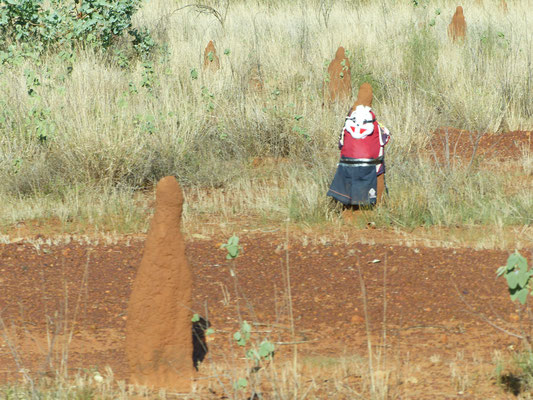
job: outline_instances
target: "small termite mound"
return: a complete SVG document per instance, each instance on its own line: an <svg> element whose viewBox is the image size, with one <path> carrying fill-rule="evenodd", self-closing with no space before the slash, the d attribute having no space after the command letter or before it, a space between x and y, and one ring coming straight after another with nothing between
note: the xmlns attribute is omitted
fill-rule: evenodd
<svg viewBox="0 0 533 400"><path fill-rule="evenodd" d="M220 69L220 61L216 51L213 41L209 41L209 42L204 51L204 57L203 70L209 70L214 72Z"/></svg>
<svg viewBox="0 0 533 400"><path fill-rule="evenodd" d="M506 14L508 13L508 6L506 0L501 0L500 3L500 8L503 13Z"/></svg>
<svg viewBox="0 0 533 400"><path fill-rule="evenodd" d="M369 106L367 107L372 107L373 93L372 86L368 83L364 83L360 86L357 98L354 104L351 109L351 113L358 105Z"/></svg>
<svg viewBox="0 0 533 400"><path fill-rule="evenodd" d="M464 41L466 38L466 31L467 27L464 15L462 6L457 6L456 10L452 18L452 20L448 27L448 35L450 39L454 42L460 41Z"/></svg>
<svg viewBox="0 0 533 400"><path fill-rule="evenodd" d="M327 76L324 83L324 102L327 104L337 101L345 101L352 97L351 76L350 63L345 53L345 49L342 46L337 49L335 57L328 66Z"/></svg>

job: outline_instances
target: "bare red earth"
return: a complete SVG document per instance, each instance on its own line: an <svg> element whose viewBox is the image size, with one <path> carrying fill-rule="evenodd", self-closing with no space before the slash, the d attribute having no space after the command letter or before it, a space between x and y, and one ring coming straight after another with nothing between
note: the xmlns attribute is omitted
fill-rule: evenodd
<svg viewBox="0 0 533 400"><path fill-rule="evenodd" d="M465 162L469 162L475 152L476 159L482 161L489 161L498 163L518 160L529 154L531 157L533 154L533 139L531 131L516 131L501 133L486 133L478 136L478 134L451 128L440 128L433 135L426 148L429 152L430 157L437 159L439 163L446 165L448 160L453 167L453 163L458 161Z"/></svg>
<svg viewBox="0 0 533 400"><path fill-rule="evenodd" d="M391 245L368 245L357 243L357 236L365 234L359 230L348 242L321 242L307 245L298 238L291 238L288 248L295 324L301 352L308 355L366 354L365 317L358 274L359 266L367 288L368 316L374 334L379 337L385 323L391 348L400 360L423 364L417 383L403 388L414 398L436 398L435 393L453 395L447 364L459 354L489 360L494 350L506 350L517 341L492 328L471 312L464 302L494 321L506 326L516 320L515 306L509 299L504 281L495 279L495 268L505 263L508 253L500 251L478 251L462 248L413 248ZM127 378L128 370L125 350L126 313L133 280L141 259L143 244L141 240L131 244L99 245L75 244L35 247L25 242L0 246L0 310L22 365L34 372L52 370L58 366L62 341L58 338L51 351L44 340L46 329L63 332L65 320L75 333L69 348L69 366L71 370L110 365L118 378ZM193 310L208 317L216 331L210 346L213 361L224 359L231 351L231 336L238 328L237 301L243 318L280 328L281 336L288 328L285 273L285 238L270 234L241 234L243 253L236 261L237 292L223 251L217 250L224 237L187 243L187 254L194 276ZM12 353L6 344L0 340L0 377L2 381L18 379L20 375ZM498 389L487 379L476 386L477 399ZM428 361L432 355L438 355L443 363L435 364ZM384 289L387 301L386 315L383 308Z"/></svg>

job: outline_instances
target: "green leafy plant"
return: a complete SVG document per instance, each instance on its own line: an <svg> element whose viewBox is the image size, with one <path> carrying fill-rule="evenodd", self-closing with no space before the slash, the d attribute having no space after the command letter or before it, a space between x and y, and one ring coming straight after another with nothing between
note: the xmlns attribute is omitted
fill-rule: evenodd
<svg viewBox="0 0 533 400"><path fill-rule="evenodd" d="M221 249L222 248L226 249L228 253L225 257L229 260L235 259L238 256L241 249L241 246L239 246L239 238L235 235L233 235L229 238L227 243L221 245Z"/></svg>
<svg viewBox="0 0 533 400"><path fill-rule="evenodd" d="M135 84L135 83L130 81L128 84L128 90L130 94L137 94L138 92L138 90Z"/></svg>
<svg viewBox="0 0 533 400"><path fill-rule="evenodd" d="M510 255L505 266L501 266L497 271L497 277L505 276L507 282L511 300L518 300L521 304L525 304L528 296L531 292L533 288L532 288L530 279L533 274L533 270L529 269L526 258L519 253L517 252Z"/></svg>
<svg viewBox="0 0 533 400"><path fill-rule="evenodd" d="M213 101L214 97L214 94L210 92L208 88L204 86L202 86L202 97L206 104L206 111L209 112L213 111L215 107L215 105Z"/></svg>
<svg viewBox="0 0 533 400"><path fill-rule="evenodd" d="M199 322L201 319L200 315L196 313L195 313L191 319L191 322L196 323L194 322ZM208 336L214 334L214 329L209 327L205 331L205 335Z"/></svg>
<svg viewBox="0 0 533 400"><path fill-rule="evenodd" d="M24 72L26 80L26 84L28 91L27 91L30 96L35 96L36 94L36 88L41 85L39 78L35 73L35 72L27 68Z"/></svg>
<svg viewBox="0 0 533 400"><path fill-rule="evenodd" d="M293 128L293 132L294 132L300 135L308 142L312 141L311 140L311 138L309 134L306 129L302 127L297 124Z"/></svg>
<svg viewBox="0 0 533 400"><path fill-rule="evenodd" d="M251 370L252 373L260 370L261 363L266 360L270 360L274 354L275 350L275 345L271 342L267 340L263 340L258 346L251 343L251 337L252 327L247 321L243 321L238 331L234 333L233 338L238 345L242 347L250 347L245 351L245 355L248 360L252 361L254 366ZM238 390L245 389L248 385L248 378L240 377L234 384L234 388Z"/></svg>
<svg viewBox="0 0 533 400"><path fill-rule="evenodd" d="M234 333L233 337L239 346L245 346L249 340L250 339L251 331L251 326L247 321L243 321L241 324L240 330Z"/></svg>
<svg viewBox="0 0 533 400"><path fill-rule="evenodd" d="M505 277L507 283L510 296L512 301L518 300L523 306L519 312L520 325L520 333L511 332L508 328L498 328L513 336L522 340L523 347L516 353L512 362L514 370L519 371L517 374L513 373L502 374L503 370L502 366L498 366L496 373L500 384L508 390L512 391L516 395L525 390L529 390L533 385L533 364L532 341L530 333L532 321L531 318L531 312L527 303L528 297L533 290L531 276L533 276L533 269L529 268L526 258L521 255L518 251L516 251L508 257L506 265L499 267L497 271L497 277Z"/></svg>
<svg viewBox="0 0 533 400"><path fill-rule="evenodd" d="M252 340L252 325L245 320L241 320L239 330L233 334L233 340L241 347L245 348L245 357L252 362L254 367L250 370L250 374L254 374L259 371L263 361L271 359L275 350L275 345L271 342L265 339L257 346ZM239 255L241 248L239 244L239 239L236 235L232 235L225 244L221 244L221 248L227 250L226 259L231 260L232 264L230 271L231 275L234 279L235 285L235 289L237 292L237 280L235 272L235 260ZM233 386L235 390L241 390L246 389L249 385L249 379L252 375L245 377L238 377ZM253 376L252 383L258 380L257 376ZM239 307L236 308L239 312ZM240 319L240 311L239 316Z"/></svg>
<svg viewBox="0 0 533 400"><path fill-rule="evenodd" d="M55 134L56 128L54 122L50 118L51 112L49 108L37 106L30 110L28 117L28 127L34 131L34 135L38 140L42 145Z"/></svg>
<svg viewBox="0 0 533 400"><path fill-rule="evenodd" d="M258 349L253 348L253 349L248 350L246 354L248 358L254 361L258 364L262 359L268 359L272 357L274 353L275 349L275 345L271 342L267 340L263 340L260 344Z"/></svg>
<svg viewBox="0 0 533 400"><path fill-rule="evenodd" d="M415 8L421 6L423 8L427 8L428 4L429 4L429 0L412 0L411 2L412 4Z"/></svg>
<svg viewBox="0 0 533 400"><path fill-rule="evenodd" d="M139 130L141 132L150 134L150 135L156 132L156 119L154 115L150 114L139 114L134 117L134 124Z"/></svg>
<svg viewBox="0 0 533 400"><path fill-rule="evenodd" d="M133 29L129 30L129 34L135 39L132 42L133 47L137 54L144 60L148 59L152 53L152 50L155 48L156 44L152 37L151 38L150 31L146 28L139 29Z"/></svg>
<svg viewBox="0 0 533 400"><path fill-rule="evenodd" d="M152 92L155 82L155 75L154 66L153 62L149 61L147 61L142 64L143 68L141 76L141 87L144 87L148 92Z"/></svg>
<svg viewBox="0 0 533 400"><path fill-rule="evenodd" d="M17 53L40 54L53 48L71 48L75 43L84 46L93 46L104 50L117 43L117 39L127 33L133 37L132 45L135 51L142 55L148 54L155 45L148 30L132 28L132 18L140 7L142 0L76 0L67 2L63 0L4 0L0 4L0 59L4 62L16 57Z"/></svg>
<svg viewBox="0 0 533 400"><path fill-rule="evenodd" d="M235 382L233 386L235 390L240 390L245 389L248 385L248 380L245 378L241 377Z"/></svg>

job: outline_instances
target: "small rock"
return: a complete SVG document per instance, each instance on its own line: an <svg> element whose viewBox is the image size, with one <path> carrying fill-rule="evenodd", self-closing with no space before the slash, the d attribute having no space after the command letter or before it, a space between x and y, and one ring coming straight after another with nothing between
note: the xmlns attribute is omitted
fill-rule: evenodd
<svg viewBox="0 0 533 400"><path fill-rule="evenodd" d="M205 240L209 240L210 238L207 236L200 234L195 233L190 236L195 239Z"/></svg>
<svg viewBox="0 0 533 400"><path fill-rule="evenodd" d="M511 321L516 322L518 322L520 319L519 315L515 313L511 313L509 317Z"/></svg>

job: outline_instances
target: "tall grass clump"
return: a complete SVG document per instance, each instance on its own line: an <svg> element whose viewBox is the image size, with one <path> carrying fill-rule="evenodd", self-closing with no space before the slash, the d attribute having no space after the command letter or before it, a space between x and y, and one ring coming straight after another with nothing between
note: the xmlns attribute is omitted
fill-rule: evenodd
<svg viewBox="0 0 533 400"><path fill-rule="evenodd" d="M437 168L424 159L413 159L409 160L397 160L389 170L388 184L390 193L386 206L379 209L376 218L382 223L409 227L438 225L445 226L480 225L518 225L531 223L532 200L527 185L516 190L511 189L518 180L517 175L499 175L487 170L473 170L466 165L459 165L450 170ZM409 182L408 186L400 182Z"/></svg>
<svg viewBox="0 0 533 400"><path fill-rule="evenodd" d="M0 197L3 204L26 202L41 204L32 217L38 217L56 209L77 208L71 201L74 188L85 197L112 194L117 201L141 189L150 188L162 175L175 175L188 193L223 191L230 201L232 192L247 188L236 206L246 213L264 212L270 216L290 208L297 218L316 220L333 215L323 194L335 167L337 135L351 101L327 107L323 103L323 83L328 64L340 44L349 52L354 90L365 81L375 88L374 107L380 120L391 129L393 140L388 148L391 159L416 154L425 147L436 127L448 126L480 133L532 128L533 124L531 19L527 1L514 1L505 18L500 18L498 9L482 8L474 2L464 4L469 33L465 44L452 44L445 33L455 7L449 1L372 3L308 2L304 13L300 4L276 2L212 2L189 7L189 3L154 0L130 13L121 32L105 40L106 24L94 24L99 30L71 38L71 42L36 40L45 43L32 50L12 33L0 45ZM252 167L255 161L267 158L288 161L259 186L254 183L262 174ZM209 40L214 40L222 68L216 72L202 70L203 50ZM388 181L392 188L410 185L411 175L392 171ZM3 225L31 215L3 207L0 216ZM293 186L290 202L275 195L290 181ZM42 3L42 19L54 7L69 7L65 2ZM208 196L200 196L206 202L192 206L191 210L212 209ZM71 32L80 21L72 19L61 32ZM298 178L282 170L286 164L298 169ZM18 30L16 22L2 27L8 33ZM512 209L514 200L503 195L499 198ZM438 189L437 175L425 177ZM261 197L269 204L245 200ZM451 200L458 208L463 196ZM475 172L468 179L482 179ZM82 2L96 7L101 2ZM103 11L93 19L106 18ZM143 212L130 210L129 216Z"/></svg>

